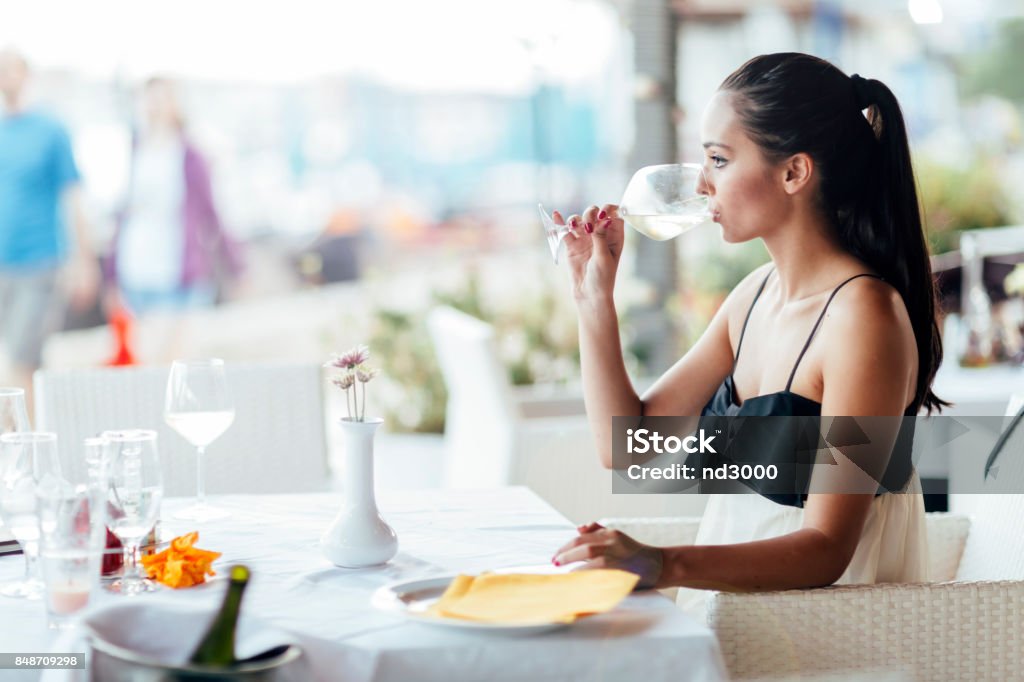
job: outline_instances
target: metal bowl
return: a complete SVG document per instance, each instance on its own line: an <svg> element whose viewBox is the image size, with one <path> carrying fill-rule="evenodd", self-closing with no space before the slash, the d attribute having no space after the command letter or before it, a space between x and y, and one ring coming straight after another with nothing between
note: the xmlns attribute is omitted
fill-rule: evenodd
<svg viewBox="0 0 1024 682"><path fill-rule="evenodd" d="M228 669L186 664L181 666L170 665L112 643L104 639L94 631L89 631L89 640L91 652L89 666L89 679L98 682L175 682L179 681L197 682L203 680L222 682L235 680L249 682L304 682L311 678L307 659L299 647L290 645L281 652L269 658L243 663Z"/></svg>

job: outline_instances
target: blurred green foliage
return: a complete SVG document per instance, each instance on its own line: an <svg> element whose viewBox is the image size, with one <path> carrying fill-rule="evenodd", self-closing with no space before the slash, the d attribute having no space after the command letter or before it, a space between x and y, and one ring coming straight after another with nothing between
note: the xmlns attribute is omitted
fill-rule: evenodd
<svg viewBox="0 0 1024 682"><path fill-rule="evenodd" d="M565 292L554 286L525 287L520 294L505 302L491 300L485 295L479 274L470 269L462 283L455 288L431 292L432 305L451 306L494 326L499 355L507 370L510 383L517 385L564 381L577 376L579 371L579 355L575 316L571 313ZM447 393L426 323L427 310L410 311L384 307L375 311L368 343L382 370L382 379L391 388L378 397L388 429L393 432L441 433L444 429Z"/></svg>
<svg viewBox="0 0 1024 682"><path fill-rule="evenodd" d="M964 165L951 167L922 159L914 162L920 191L920 202L932 253L941 253L958 248L960 231L980 228L1004 226L1012 222L1009 200L1002 188L1000 178L994 166L975 159Z"/></svg>

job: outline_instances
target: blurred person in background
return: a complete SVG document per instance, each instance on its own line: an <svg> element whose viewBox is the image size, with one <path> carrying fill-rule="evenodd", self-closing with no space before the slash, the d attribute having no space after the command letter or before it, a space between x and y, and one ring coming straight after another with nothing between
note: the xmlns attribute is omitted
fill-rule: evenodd
<svg viewBox="0 0 1024 682"><path fill-rule="evenodd" d="M154 310L175 311L213 305L225 280L238 274L241 267L237 245L223 229L214 200L208 163L188 136L173 84L164 78L152 78L145 84L141 96L141 120L134 134L128 195L115 232L107 274L114 287L108 307L126 306L133 314L141 316Z"/></svg>
<svg viewBox="0 0 1024 682"><path fill-rule="evenodd" d="M4 105L0 121L0 326L16 383L29 390L33 371L40 366L42 346L47 336L60 325L67 302L77 312L83 312L95 302L101 275L95 258L81 204L78 173L67 129L54 117L26 105L24 93L31 73L26 58L11 49L0 50L0 92ZM74 234L69 236L64 219L65 212L69 213Z"/></svg>

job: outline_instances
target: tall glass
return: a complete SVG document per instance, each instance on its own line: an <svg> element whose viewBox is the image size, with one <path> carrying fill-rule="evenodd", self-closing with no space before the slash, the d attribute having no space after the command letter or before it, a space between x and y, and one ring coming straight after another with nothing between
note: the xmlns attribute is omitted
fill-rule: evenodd
<svg viewBox="0 0 1024 682"><path fill-rule="evenodd" d="M122 542L132 559L132 567L126 570L123 578L111 585L109 589L130 595L156 589L156 584L140 575L138 567L138 550L141 542L154 526L158 518L163 492L162 476L157 447L157 433L151 430L128 430L124 431L107 431L102 434L109 445L106 473L108 479L107 496L108 525L112 533Z"/></svg>
<svg viewBox="0 0 1024 682"><path fill-rule="evenodd" d="M43 589L37 566L40 531L37 498L41 491L57 492L64 484L61 478L56 433L22 431L0 435L0 513L5 525L22 547L25 558L25 574L23 580L4 586L0 591L5 596L17 598L40 599Z"/></svg>
<svg viewBox="0 0 1024 682"><path fill-rule="evenodd" d="M0 387L0 435L21 431L27 431L30 427L28 422L23 389L11 387ZM17 542L10 530L4 526L2 516L0 516L0 547L7 547ZM0 475L4 471L5 465L4 461L0 458ZM0 586L0 591L10 586L6 583Z"/></svg>
<svg viewBox="0 0 1024 682"><path fill-rule="evenodd" d="M49 627L57 629L70 626L73 622L75 614L84 608L99 585L101 561L106 532L105 519L106 500L103 487L81 484L51 491L41 491L38 499L41 536L40 551Z"/></svg>
<svg viewBox="0 0 1024 682"><path fill-rule="evenodd" d="M173 363L168 379L165 401L164 416L166 423L197 449L197 490L195 503L177 513L176 517L201 522L228 517L229 512L206 503L205 480L205 455L207 447L224 433L233 423L235 415L234 403L227 380L224 361L220 359L178 360Z"/></svg>
<svg viewBox="0 0 1024 682"><path fill-rule="evenodd" d="M691 163L646 166L636 171L629 183L619 204L618 213L633 229L654 240L662 241L674 238L699 225L709 222L712 217L706 192L707 184L702 165ZM554 261L558 263L562 243L571 230L569 225L555 221L542 206L538 205L545 236Z"/></svg>

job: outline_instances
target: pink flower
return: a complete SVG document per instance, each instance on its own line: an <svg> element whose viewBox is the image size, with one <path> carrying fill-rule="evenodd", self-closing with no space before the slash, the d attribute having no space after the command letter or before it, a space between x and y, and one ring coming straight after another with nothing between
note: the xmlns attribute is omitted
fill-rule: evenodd
<svg viewBox="0 0 1024 682"><path fill-rule="evenodd" d="M342 355L335 355L330 362L324 366L342 369L353 370L358 366L363 364L369 359L370 353L369 349L364 344L351 349Z"/></svg>
<svg viewBox="0 0 1024 682"><path fill-rule="evenodd" d="M353 386L356 377L351 373L348 373L332 379L332 383L339 388L343 390L347 390Z"/></svg>

